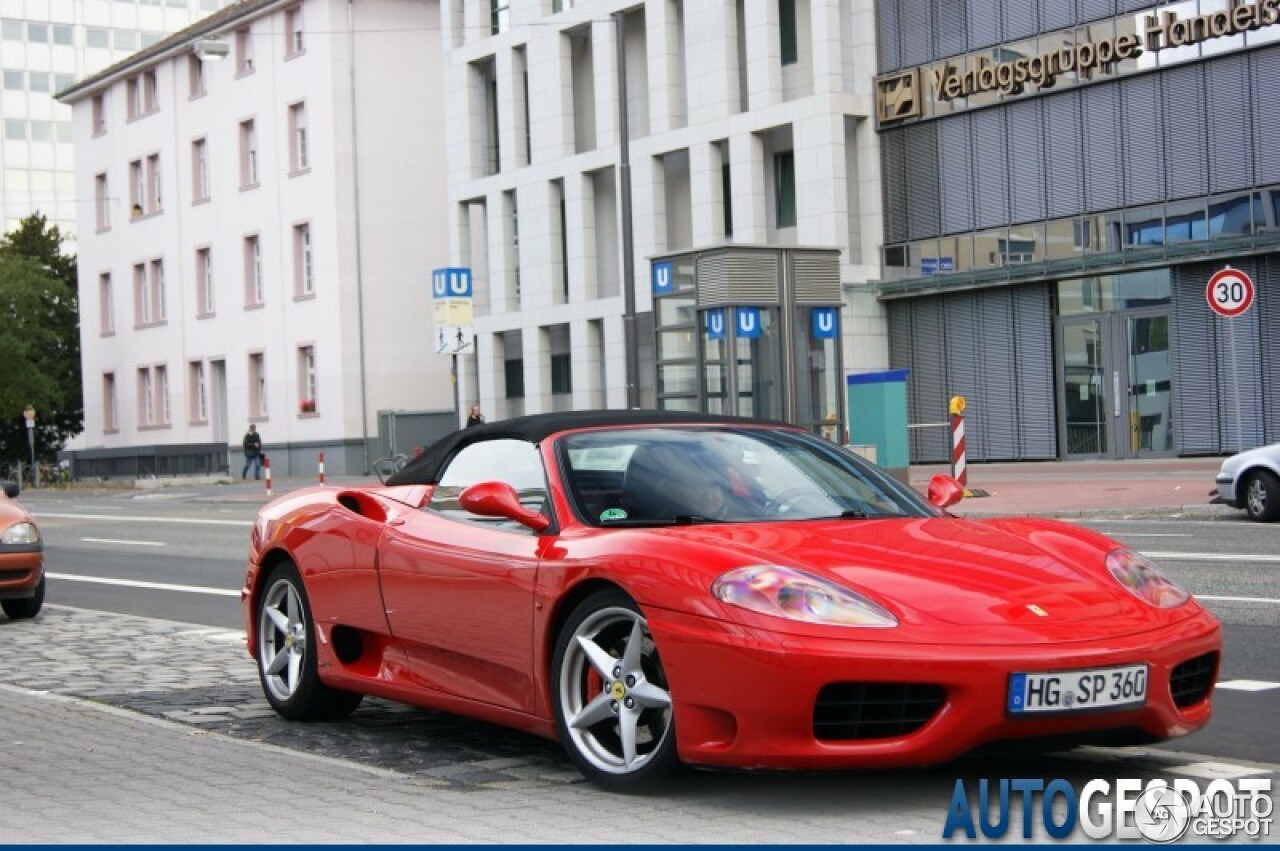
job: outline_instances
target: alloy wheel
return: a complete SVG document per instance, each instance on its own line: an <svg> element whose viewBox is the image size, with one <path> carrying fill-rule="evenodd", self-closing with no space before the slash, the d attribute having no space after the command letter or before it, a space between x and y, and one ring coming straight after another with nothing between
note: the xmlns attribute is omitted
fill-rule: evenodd
<svg viewBox="0 0 1280 851"><path fill-rule="evenodd" d="M671 697L657 650L644 618L637 612L623 606L609 606L587 616L574 631L565 650L559 672L559 698L567 735L580 757L603 774L626 776L640 771L661 754L668 737L672 735Z"/></svg>
<svg viewBox="0 0 1280 851"><path fill-rule="evenodd" d="M305 610L297 589L287 578L281 578L270 587L264 596L259 618L259 661L266 686L277 700L284 702L292 698L301 684L307 652L307 626Z"/></svg>
<svg viewBox="0 0 1280 851"><path fill-rule="evenodd" d="M1248 511L1251 517L1265 517L1267 512L1267 491L1265 481L1259 476L1253 476L1249 481L1246 492L1246 496Z"/></svg>

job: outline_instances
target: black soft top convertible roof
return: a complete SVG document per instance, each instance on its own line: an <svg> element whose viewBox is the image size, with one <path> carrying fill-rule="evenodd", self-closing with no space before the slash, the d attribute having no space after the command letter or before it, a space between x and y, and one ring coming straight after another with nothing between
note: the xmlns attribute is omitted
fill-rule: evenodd
<svg viewBox="0 0 1280 851"><path fill-rule="evenodd" d="M606 426L681 424L712 425L716 424L795 427L782 422L698 413L651 410L614 409L566 412L531 415L461 429L443 437L387 480L387 485L435 484L445 463L462 448L477 441L500 438L517 439L538 443L550 435L566 430Z"/></svg>

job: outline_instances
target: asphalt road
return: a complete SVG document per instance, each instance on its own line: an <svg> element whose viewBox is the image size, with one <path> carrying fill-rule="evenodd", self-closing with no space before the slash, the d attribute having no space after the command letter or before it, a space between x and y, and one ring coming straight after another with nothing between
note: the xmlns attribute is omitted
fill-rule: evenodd
<svg viewBox="0 0 1280 851"><path fill-rule="evenodd" d="M256 492L205 488L188 491L126 492L85 495L54 492L24 494L24 500L40 522L46 541L46 563L50 576L48 603L101 611L132 614L235 630L244 628L237 599L254 511L262 501ZM1080 520L1155 558L1173 579L1196 594L1223 621L1226 650L1220 681L1280 682L1280 524L1261 525L1234 518L1230 520ZM1271 735L1277 689L1254 691L1220 688L1215 698L1216 716L1209 729L1159 746L1163 750L1280 764L1280 738Z"/></svg>

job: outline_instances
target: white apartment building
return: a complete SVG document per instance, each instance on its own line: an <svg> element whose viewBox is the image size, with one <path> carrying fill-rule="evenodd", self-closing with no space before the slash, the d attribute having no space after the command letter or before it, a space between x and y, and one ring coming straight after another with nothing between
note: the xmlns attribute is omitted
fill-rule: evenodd
<svg viewBox="0 0 1280 851"><path fill-rule="evenodd" d="M840 387L821 403L842 408L843 372L888 365L883 312L866 283L879 277L881 199L872 84L876 69L873 2L862 0L443 0L448 128L450 265L472 268L476 294L476 353L463 371L463 397L477 397L492 418L556 410L627 405L622 246L624 207L620 193L620 84L616 14L622 12L638 337L641 343L639 405L692 408L696 396L673 401L671 390L700 382L691 365L663 366L674 350L710 351L696 342L706 312L683 305L688 326L678 334L663 332L665 307L655 316L650 282L653 258L728 246L821 247L838 250L841 361L826 365Z"/></svg>
<svg viewBox="0 0 1280 851"><path fill-rule="evenodd" d="M73 86L60 99L71 105L77 196L94 200L79 209L79 263L85 430L75 461L78 475L174 474L240 467L240 440L249 423L256 423L275 474L314 474L321 451L330 474L366 472L383 410L454 410L449 358L434 354L431 342L430 271L447 258L439 6L419 0L245 0Z"/></svg>
<svg viewBox="0 0 1280 851"><path fill-rule="evenodd" d="M4 118L0 145L0 222L8 233L25 215L41 212L67 235L75 234L79 199L74 188L72 153L71 108L56 102L54 95L78 80L157 42L220 7L220 0L0 0L0 117Z"/></svg>

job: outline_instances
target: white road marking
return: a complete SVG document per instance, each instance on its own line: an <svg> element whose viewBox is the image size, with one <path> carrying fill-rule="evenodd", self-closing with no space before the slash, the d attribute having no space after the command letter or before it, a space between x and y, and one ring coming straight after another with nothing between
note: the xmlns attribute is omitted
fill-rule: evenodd
<svg viewBox="0 0 1280 851"><path fill-rule="evenodd" d="M1182 561L1241 562L1258 563L1280 563L1280 555L1242 554L1212 553L1192 553L1157 551L1144 551L1140 554L1149 558Z"/></svg>
<svg viewBox="0 0 1280 851"><path fill-rule="evenodd" d="M49 572L45 574L51 578L68 581L137 588L152 590L161 590L222 596L240 597L240 590L234 590L163 583L159 583L102 577L96 577Z"/></svg>
<svg viewBox="0 0 1280 851"><path fill-rule="evenodd" d="M1194 594L1196 600L1204 600L1224 602L1245 602L1275 604L1280 604L1280 598L1266 598L1254 597L1232 596L1218 596Z"/></svg>
<svg viewBox="0 0 1280 851"><path fill-rule="evenodd" d="M1235 690L1249 692L1258 692L1276 689L1280 689L1280 683L1242 679L1221 682L1217 683L1216 689L1222 689Z"/></svg>
<svg viewBox="0 0 1280 851"><path fill-rule="evenodd" d="M166 546L165 542L110 539L84 537L80 539L82 542L125 545L161 547Z"/></svg>
<svg viewBox="0 0 1280 851"><path fill-rule="evenodd" d="M1265 769L1213 761L1184 764L1180 766L1171 766L1167 769L1168 773L1211 780L1222 779L1236 779L1253 775L1271 773Z"/></svg>
<svg viewBox="0 0 1280 851"><path fill-rule="evenodd" d="M76 520L104 520L114 522L137 522L175 524L210 525L245 527L253 527L253 521L198 518L184 518L83 514L76 514L45 512L32 512L37 519L46 518Z"/></svg>

